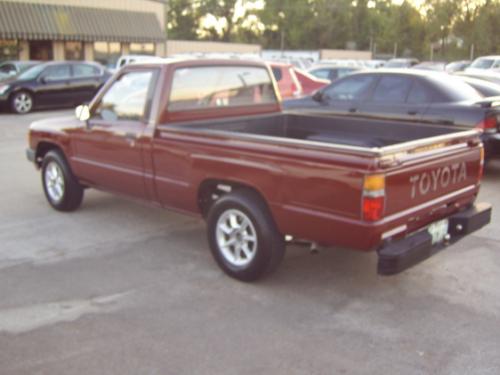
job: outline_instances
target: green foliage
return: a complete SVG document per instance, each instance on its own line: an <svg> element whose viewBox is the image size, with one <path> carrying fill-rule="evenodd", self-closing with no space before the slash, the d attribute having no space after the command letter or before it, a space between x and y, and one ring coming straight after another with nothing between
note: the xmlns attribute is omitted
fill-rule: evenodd
<svg viewBox="0 0 500 375"><path fill-rule="evenodd" d="M197 35L196 31L199 27L199 14L197 10L193 5L193 0L170 0L168 4L167 19L168 36L170 39L191 40L196 39Z"/></svg>
<svg viewBox="0 0 500 375"><path fill-rule="evenodd" d="M412 56L429 60L431 52L435 59L447 59L468 58L471 45L475 46L476 55L500 52L500 0L425 0L421 8L417 8L413 1L405 0L398 6L391 0L265 0L263 9L258 9L259 0L170 0L168 15L169 39L194 39L258 43L265 48L308 49L336 49L353 48L391 55L396 51L398 56ZM205 22L208 14L213 23Z"/></svg>

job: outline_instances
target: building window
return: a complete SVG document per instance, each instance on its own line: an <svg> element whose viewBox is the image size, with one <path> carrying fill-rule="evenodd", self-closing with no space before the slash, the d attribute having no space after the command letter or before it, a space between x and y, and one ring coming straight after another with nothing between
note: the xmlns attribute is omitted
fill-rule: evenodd
<svg viewBox="0 0 500 375"><path fill-rule="evenodd" d="M65 60L82 60L84 59L83 52L83 47L82 42L76 42L72 41L70 42L65 42Z"/></svg>
<svg viewBox="0 0 500 375"><path fill-rule="evenodd" d="M121 44L118 42L94 42L94 60L109 68L114 68L118 60L121 55Z"/></svg>
<svg viewBox="0 0 500 375"><path fill-rule="evenodd" d="M131 43L130 46L130 54L136 54L151 55L155 55L155 44L153 43Z"/></svg>
<svg viewBox="0 0 500 375"><path fill-rule="evenodd" d="M0 39L0 61L9 60L18 60L19 50L18 42L14 40L4 40Z"/></svg>
<svg viewBox="0 0 500 375"><path fill-rule="evenodd" d="M53 59L53 41L36 41L29 41L29 50L30 60L48 61Z"/></svg>

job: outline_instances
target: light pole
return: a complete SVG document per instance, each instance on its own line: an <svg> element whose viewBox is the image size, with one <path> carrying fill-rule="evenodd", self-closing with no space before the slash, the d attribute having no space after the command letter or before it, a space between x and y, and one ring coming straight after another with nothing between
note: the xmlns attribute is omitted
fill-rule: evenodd
<svg viewBox="0 0 500 375"><path fill-rule="evenodd" d="M280 17L280 45L281 57L283 57L284 53L285 36L284 31L284 24L285 14L282 10L278 14L279 19Z"/></svg>
<svg viewBox="0 0 500 375"><path fill-rule="evenodd" d="M441 51L442 57L444 60L445 50L445 35L444 30L445 32L445 26L443 25L440 26L441 34Z"/></svg>

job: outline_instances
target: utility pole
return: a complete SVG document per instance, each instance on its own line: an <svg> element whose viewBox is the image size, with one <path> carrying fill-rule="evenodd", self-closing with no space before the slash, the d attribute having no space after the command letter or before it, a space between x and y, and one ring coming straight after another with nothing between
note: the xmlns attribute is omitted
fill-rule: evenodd
<svg viewBox="0 0 500 375"><path fill-rule="evenodd" d="M474 43L472 43L470 49L470 60L473 60L474 58L475 51L475 47Z"/></svg>
<svg viewBox="0 0 500 375"><path fill-rule="evenodd" d="M281 53L282 58L284 55L284 44L285 38L284 31L282 28L281 33L280 47Z"/></svg>
<svg viewBox="0 0 500 375"><path fill-rule="evenodd" d="M394 45L394 50L393 57L396 58L397 56L398 49L398 45L397 41Z"/></svg>
<svg viewBox="0 0 500 375"><path fill-rule="evenodd" d="M284 22L286 17L284 12L282 11L281 10L278 14L278 16L280 19L279 26L281 34L280 37L280 43L281 57L285 56L284 55L285 39L284 27L285 23Z"/></svg>

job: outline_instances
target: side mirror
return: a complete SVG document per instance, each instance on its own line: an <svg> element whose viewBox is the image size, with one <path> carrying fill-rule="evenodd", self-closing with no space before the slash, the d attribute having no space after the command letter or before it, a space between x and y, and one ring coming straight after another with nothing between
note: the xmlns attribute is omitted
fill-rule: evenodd
<svg viewBox="0 0 500 375"><path fill-rule="evenodd" d="M321 102L323 100L324 96L323 92L321 90L317 90L319 91L316 91L312 97L313 100L317 102Z"/></svg>
<svg viewBox="0 0 500 375"><path fill-rule="evenodd" d="M43 77L43 76L39 78L40 83L45 84L49 81L48 80L47 77Z"/></svg>
<svg viewBox="0 0 500 375"><path fill-rule="evenodd" d="M90 110L88 105L84 104L85 105L79 105L75 110L75 115L77 119L83 122L87 121L90 117Z"/></svg>

